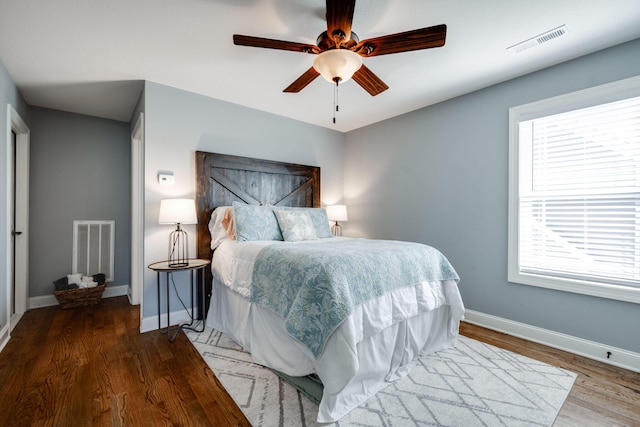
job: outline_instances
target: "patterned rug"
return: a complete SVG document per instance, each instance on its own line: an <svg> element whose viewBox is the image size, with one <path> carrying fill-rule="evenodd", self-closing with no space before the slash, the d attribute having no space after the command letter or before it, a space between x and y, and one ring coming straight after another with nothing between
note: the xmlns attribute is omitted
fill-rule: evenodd
<svg viewBox="0 0 640 427"><path fill-rule="evenodd" d="M577 374L474 340L461 336L457 348L422 356L417 360L408 376L392 383L339 421L335 426L510 426L551 426L573 385ZM280 426L285 427L316 426L317 405L284 380L270 370L252 362L250 355L224 334L207 327L202 334L186 331L187 335L204 359L254 426Z"/></svg>

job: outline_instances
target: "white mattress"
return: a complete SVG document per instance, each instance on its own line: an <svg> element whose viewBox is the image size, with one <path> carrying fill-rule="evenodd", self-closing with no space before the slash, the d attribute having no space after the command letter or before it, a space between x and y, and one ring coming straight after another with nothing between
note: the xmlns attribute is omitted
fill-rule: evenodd
<svg viewBox="0 0 640 427"><path fill-rule="evenodd" d="M215 251L212 264L214 283L207 324L228 334L252 355L254 361L292 376L304 376L315 372L323 382L324 394L319 406L318 422L334 422L391 382L406 375L409 371L411 361L422 352L432 352L456 345L458 325L463 316L464 310L455 281L430 282L399 289L360 305L329 337L322 355L317 360L305 346L291 337L284 328L284 318L270 310L249 301L253 260L262 247L278 242L238 242L226 240ZM416 301L416 295L424 295L423 301Z"/></svg>

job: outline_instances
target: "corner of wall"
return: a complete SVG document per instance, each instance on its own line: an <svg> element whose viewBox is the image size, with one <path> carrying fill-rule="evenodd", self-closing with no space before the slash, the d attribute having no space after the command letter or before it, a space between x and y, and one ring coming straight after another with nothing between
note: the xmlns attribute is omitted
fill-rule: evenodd
<svg viewBox="0 0 640 427"><path fill-rule="evenodd" d="M1 352L9 341L10 337L8 324L6 324L0 328L0 350Z"/></svg>

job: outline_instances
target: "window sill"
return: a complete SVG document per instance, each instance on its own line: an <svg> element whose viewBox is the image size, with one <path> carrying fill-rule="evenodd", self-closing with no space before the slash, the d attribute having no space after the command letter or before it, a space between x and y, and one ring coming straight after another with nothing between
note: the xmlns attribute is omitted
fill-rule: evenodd
<svg viewBox="0 0 640 427"><path fill-rule="evenodd" d="M510 272L507 279L511 283L540 287L568 292L616 300L633 303L640 304L640 288L635 288L626 286L614 285L568 279L552 278L545 276L526 273L514 273Z"/></svg>

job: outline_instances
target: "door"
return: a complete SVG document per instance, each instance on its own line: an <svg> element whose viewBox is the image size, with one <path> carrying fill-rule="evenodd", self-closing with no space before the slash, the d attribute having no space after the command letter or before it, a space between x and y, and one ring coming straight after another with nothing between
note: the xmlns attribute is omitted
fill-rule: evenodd
<svg viewBox="0 0 640 427"><path fill-rule="evenodd" d="M10 210L10 246L8 251L9 263L8 279L9 297L7 310L9 315L10 332L14 328L27 308L28 288L28 191L29 146L30 136L29 129L14 109L10 105L8 109L9 120L11 127L8 137L9 149L11 153L9 164L8 179L10 183L10 194L9 198Z"/></svg>
<svg viewBox="0 0 640 427"><path fill-rule="evenodd" d="M11 149L10 172L11 178L9 199L11 204L10 208L11 238L11 249L9 255L10 259L9 264L10 268L9 297L11 325L11 329L13 329L14 322L13 320L16 313L16 303L15 299L16 291L16 265L15 261L16 255L16 249L15 238L23 233L16 229L16 220L15 222L16 213L16 142L17 136L13 128L11 131L11 140L10 151Z"/></svg>

